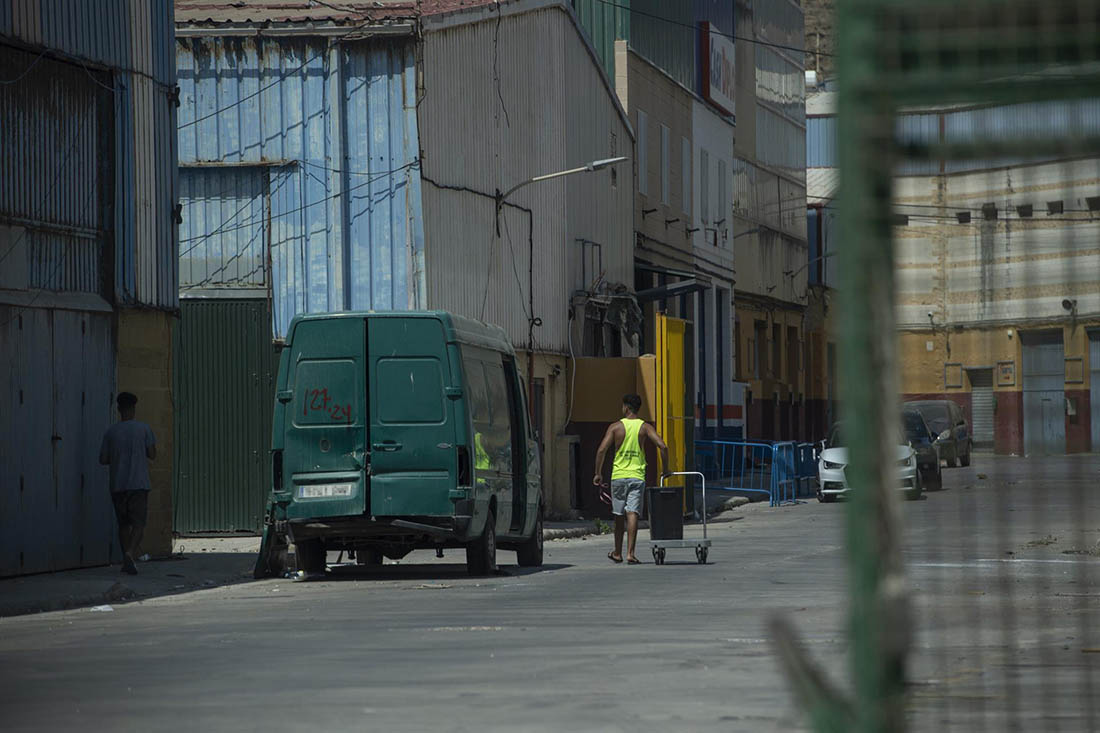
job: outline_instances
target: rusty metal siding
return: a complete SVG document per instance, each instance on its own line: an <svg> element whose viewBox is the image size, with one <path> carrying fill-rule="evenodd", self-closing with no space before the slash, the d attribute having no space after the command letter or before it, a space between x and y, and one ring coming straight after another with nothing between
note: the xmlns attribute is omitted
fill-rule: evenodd
<svg viewBox="0 0 1100 733"><path fill-rule="evenodd" d="M426 23L424 41L424 97L419 108L425 177L438 184L463 187L484 193L507 189L521 180L617 155L633 156L633 135L590 50L568 11L554 6L504 12L498 32L495 12L466 13L462 23ZM515 345L528 344L528 214L506 206L499 240L495 237L493 200L467 192L441 189L426 180L423 187L428 305L502 325ZM508 201L533 211L535 306L533 316L542 320L534 335L536 349L568 351L568 294L588 284L581 282L581 238L602 245L605 280L632 288L632 162L618 166L616 186L611 184L611 171L577 175L530 185L514 193ZM560 73L544 74L545 68L560 69ZM463 103L454 103L459 89Z"/></svg>
<svg viewBox="0 0 1100 733"><path fill-rule="evenodd" d="M178 250L182 258L206 236L217 239L228 229L243 243L270 238L274 334L282 337L294 314L345 309L401 309L423 306L421 208L416 170L419 148L416 123L414 42L408 37L371 39L330 47L327 38L274 37L252 38L210 36L177 39L177 61L181 90L178 143L185 178L196 167L207 170L214 190L234 187L235 168L264 165L269 171L270 228L264 216L224 211L222 218L208 214L198 230L190 223ZM219 284L224 287L251 287L257 282L228 278ZM219 255L225 262L239 254L234 250Z"/></svg>

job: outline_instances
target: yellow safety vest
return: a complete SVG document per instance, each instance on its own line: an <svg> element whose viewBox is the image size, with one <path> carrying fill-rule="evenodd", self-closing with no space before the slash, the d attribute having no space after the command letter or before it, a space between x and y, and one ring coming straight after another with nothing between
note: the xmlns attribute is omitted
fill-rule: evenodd
<svg viewBox="0 0 1100 733"><path fill-rule="evenodd" d="M612 473L612 479L645 479L646 469L646 458L641 446L639 438L640 431L644 421L640 419L625 419L621 419L625 432L625 436L614 457Z"/></svg>
<svg viewBox="0 0 1100 733"><path fill-rule="evenodd" d="M480 432L475 432L475 468L478 470L489 470L491 467L491 461L489 456L482 445L482 437Z"/></svg>

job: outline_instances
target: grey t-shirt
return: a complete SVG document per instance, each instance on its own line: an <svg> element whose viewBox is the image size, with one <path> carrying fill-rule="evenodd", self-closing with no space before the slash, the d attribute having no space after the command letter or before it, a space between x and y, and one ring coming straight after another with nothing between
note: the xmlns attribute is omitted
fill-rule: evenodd
<svg viewBox="0 0 1100 733"><path fill-rule="evenodd" d="M155 446L155 437L150 427L145 423L134 420L125 420L112 425L103 437L100 453L100 463L110 463L110 489L112 493L136 490L151 490L151 485L148 468L147 449Z"/></svg>

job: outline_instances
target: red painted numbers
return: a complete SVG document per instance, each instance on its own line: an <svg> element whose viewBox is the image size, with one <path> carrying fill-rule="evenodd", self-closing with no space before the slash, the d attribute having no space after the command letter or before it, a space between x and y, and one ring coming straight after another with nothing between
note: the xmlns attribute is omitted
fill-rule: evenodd
<svg viewBox="0 0 1100 733"><path fill-rule="evenodd" d="M351 403L341 405L336 403L329 395L327 388L313 389L307 388L304 393L303 406L303 416L307 416L311 413L319 412L328 414L333 421L351 422Z"/></svg>

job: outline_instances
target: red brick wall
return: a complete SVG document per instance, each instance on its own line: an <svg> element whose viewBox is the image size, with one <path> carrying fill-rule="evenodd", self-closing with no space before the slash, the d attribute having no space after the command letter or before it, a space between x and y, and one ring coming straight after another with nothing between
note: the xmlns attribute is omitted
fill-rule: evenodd
<svg viewBox="0 0 1100 733"><path fill-rule="evenodd" d="M1089 390L1065 390L1065 396L1067 400L1076 401L1076 415L1066 417L1066 447L1067 453L1082 453L1091 451L1091 437L1090 426L1091 418L1090 395Z"/></svg>
<svg viewBox="0 0 1100 733"><path fill-rule="evenodd" d="M994 433L994 453L1005 455L1022 455L1024 451L1023 424L1023 406L1022 393L1018 391L996 391L995 396Z"/></svg>

